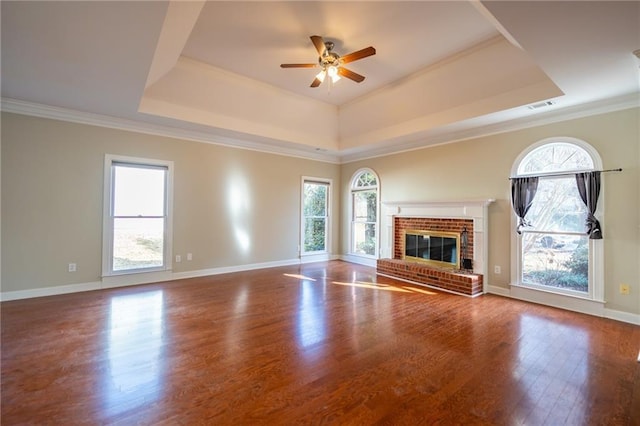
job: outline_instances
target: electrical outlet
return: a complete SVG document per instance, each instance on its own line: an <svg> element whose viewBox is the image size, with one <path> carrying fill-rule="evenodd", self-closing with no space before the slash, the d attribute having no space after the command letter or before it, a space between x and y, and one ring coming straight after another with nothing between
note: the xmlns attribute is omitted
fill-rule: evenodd
<svg viewBox="0 0 640 426"><path fill-rule="evenodd" d="M182 255L176 255L175 257L175 261L176 263L180 263L182 261L181 256Z"/></svg>
<svg viewBox="0 0 640 426"><path fill-rule="evenodd" d="M187 261L192 261L193 258L192 253L187 253Z"/></svg>
<svg viewBox="0 0 640 426"><path fill-rule="evenodd" d="M630 289L628 284L620 284L620 294L627 295L631 294L630 293Z"/></svg>
<svg viewBox="0 0 640 426"><path fill-rule="evenodd" d="M497 265L495 265L494 268L494 273L497 274L501 274L501 266Z"/></svg>
<svg viewBox="0 0 640 426"><path fill-rule="evenodd" d="M76 263L69 263L68 266L68 272L75 272L77 271L77 267Z"/></svg>

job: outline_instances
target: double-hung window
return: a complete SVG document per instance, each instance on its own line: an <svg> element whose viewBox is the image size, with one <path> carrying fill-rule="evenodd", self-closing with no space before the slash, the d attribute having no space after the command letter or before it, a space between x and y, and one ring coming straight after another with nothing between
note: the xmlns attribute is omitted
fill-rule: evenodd
<svg viewBox="0 0 640 426"><path fill-rule="evenodd" d="M588 210L581 198L577 187L575 173L591 171L600 166L598 154L585 143L569 138L553 138L536 144L523 153L520 160L516 161L514 173L516 177L538 176L537 189L525 218L525 223L516 239L516 284L528 288L598 300L602 298L602 281L600 273L602 267L601 242L590 240L586 230Z"/></svg>
<svg viewBox="0 0 640 426"><path fill-rule="evenodd" d="M170 218L171 202L172 162L106 155L105 164L105 209L103 231L103 276L142 272L161 271L171 269L171 222Z"/></svg>
<svg viewBox="0 0 640 426"><path fill-rule="evenodd" d="M331 180L315 178L303 178L302 203L302 246L301 254L317 254L328 253L329 241L329 205Z"/></svg>

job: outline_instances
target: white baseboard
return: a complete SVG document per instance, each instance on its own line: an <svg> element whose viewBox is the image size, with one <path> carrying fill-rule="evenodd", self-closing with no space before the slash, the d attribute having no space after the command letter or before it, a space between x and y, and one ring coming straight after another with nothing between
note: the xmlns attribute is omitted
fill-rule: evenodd
<svg viewBox="0 0 640 426"><path fill-rule="evenodd" d="M199 270L174 273L172 279L184 279L229 273L246 271L260 269L264 269L285 266L296 265L301 263L300 259L290 259L286 260L248 264L214 268Z"/></svg>
<svg viewBox="0 0 640 426"><path fill-rule="evenodd" d="M145 284L154 282L175 280L222 274L227 273L294 265L301 264L300 259L289 259L287 260L258 263L183 272L173 273L169 271L165 272L159 272L132 274L104 277L102 281L74 284L50 287L42 287L34 289L5 292L0 292L0 301L7 301L72 293Z"/></svg>
<svg viewBox="0 0 640 426"><path fill-rule="evenodd" d="M49 296L73 293L88 291L98 290L102 288L102 282L96 281L97 282L92 282L50 287L43 287L34 289L5 292L0 292L0 301L7 301L32 298Z"/></svg>
<svg viewBox="0 0 640 426"><path fill-rule="evenodd" d="M509 289L501 287L489 285L488 287L487 285L487 293L492 294L500 295L501 296L510 297L510 293Z"/></svg>
<svg viewBox="0 0 640 426"><path fill-rule="evenodd" d="M604 317L607 318L623 322L632 323L630 324L640 325L640 314L634 314L626 312L609 309L605 308L604 311Z"/></svg>

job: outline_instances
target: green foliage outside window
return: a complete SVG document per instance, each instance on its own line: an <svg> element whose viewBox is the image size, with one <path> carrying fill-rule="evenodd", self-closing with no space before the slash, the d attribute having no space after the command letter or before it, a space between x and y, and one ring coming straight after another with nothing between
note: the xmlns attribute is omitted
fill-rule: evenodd
<svg viewBox="0 0 640 426"><path fill-rule="evenodd" d="M358 175L354 182L352 190L352 251L357 254L373 256L376 254L377 193L377 178L373 173L366 171Z"/></svg>
<svg viewBox="0 0 640 426"><path fill-rule="evenodd" d="M304 229L304 252L326 251L326 243L328 195L328 185L323 183L309 182L304 182L303 201Z"/></svg>

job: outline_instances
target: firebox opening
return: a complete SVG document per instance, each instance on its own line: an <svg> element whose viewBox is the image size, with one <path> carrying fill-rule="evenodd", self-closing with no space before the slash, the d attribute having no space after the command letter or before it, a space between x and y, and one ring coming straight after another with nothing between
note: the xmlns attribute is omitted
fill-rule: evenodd
<svg viewBox="0 0 640 426"><path fill-rule="evenodd" d="M425 230L404 230L404 242L403 259L427 263L435 266L453 269L459 269L460 247L460 234L451 232L440 232Z"/></svg>

